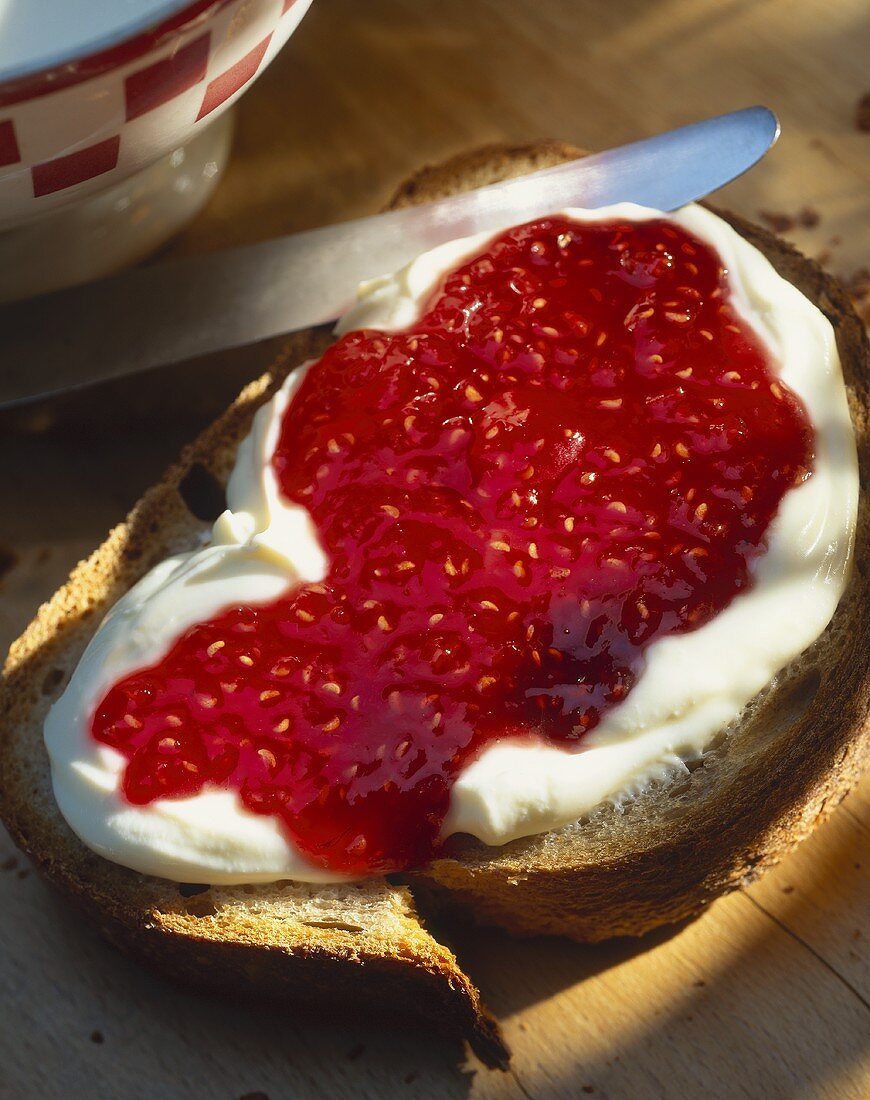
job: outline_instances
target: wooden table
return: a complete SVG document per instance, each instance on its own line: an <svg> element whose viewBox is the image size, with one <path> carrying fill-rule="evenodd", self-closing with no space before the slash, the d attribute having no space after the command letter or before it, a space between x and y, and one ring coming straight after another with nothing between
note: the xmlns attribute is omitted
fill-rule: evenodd
<svg viewBox="0 0 870 1100"><path fill-rule="evenodd" d="M489 931L458 930L454 945L503 1025L515 1054L511 1074L488 1073L457 1049L420 1037L347 1029L285 1013L281 1018L177 993L111 952L40 882L4 835L0 841L0 1093L4 1098L129 1097L468 1097L856 1098L870 1096L870 964L867 956L870 789L866 782L803 847L749 891L723 899L695 924L639 941L591 948L554 940L519 942ZM870 31L865 0L661 1L495 0L318 0L290 45L241 103L234 160L211 205L171 248L175 254L203 251L372 211L413 167L480 142L558 136L595 149L732 108L764 101L779 111L785 132L777 151L722 198L747 216L808 214L788 235L846 278L868 262L870 135L854 126L855 103L869 88ZM201 414L192 409L189 418L116 432L93 423L85 433L5 434L0 443L0 569L0 644L12 639L77 558L89 551L171 457ZM207 377L214 396L263 368L269 348L229 356Z"/></svg>

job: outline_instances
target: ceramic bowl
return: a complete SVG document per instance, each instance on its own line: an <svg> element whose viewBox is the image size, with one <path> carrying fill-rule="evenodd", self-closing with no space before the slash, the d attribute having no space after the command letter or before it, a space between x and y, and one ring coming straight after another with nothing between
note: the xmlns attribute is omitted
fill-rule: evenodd
<svg viewBox="0 0 870 1100"><path fill-rule="evenodd" d="M140 0L138 11L150 12L153 20L146 26L119 25L118 0L100 2L104 20L85 20L92 41L86 46L65 26L62 36L76 54L58 58L49 39L41 49L32 43L28 51L33 58L50 58L49 63L31 71L0 70L0 230L15 226L115 184L191 141L198 132L216 121L270 63L300 22L312 0ZM37 8L33 0L11 0L13 17L16 3ZM45 35L50 38L54 21L46 19ZM82 18L94 9L93 4L82 7ZM68 9L76 10L76 0L65 0ZM0 0L0 35L4 34ZM111 34L104 27L113 20Z"/></svg>
<svg viewBox="0 0 870 1100"><path fill-rule="evenodd" d="M184 227L206 202L220 179L229 155L233 104L265 69L298 25L313 0L38 0L0 0L0 302L28 297L101 277L150 255Z"/></svg>

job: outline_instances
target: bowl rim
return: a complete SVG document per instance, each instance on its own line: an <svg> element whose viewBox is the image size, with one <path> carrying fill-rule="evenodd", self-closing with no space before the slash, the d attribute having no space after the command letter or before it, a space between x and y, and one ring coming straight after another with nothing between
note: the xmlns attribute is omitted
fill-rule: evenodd
<svg viewBox="0 0 870 1100"><path fill-rule="evenodd" d="M98 39L79 49L18 67L0 69L0 109L64 89L97 77L137 59L156 48L180 32L191 29L205 22L215 13L236 0L165 0L162 7L146 16L130 21L103 38Z"/></svg>

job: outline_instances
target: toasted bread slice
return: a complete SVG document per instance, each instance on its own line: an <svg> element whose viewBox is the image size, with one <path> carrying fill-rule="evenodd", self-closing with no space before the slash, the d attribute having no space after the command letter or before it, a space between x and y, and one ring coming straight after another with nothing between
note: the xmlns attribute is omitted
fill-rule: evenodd
<svg viewBox="0 0 870 1100"><path fill-rule="evenodd" d="M112 941L172 976L198 985L288 995L370 1015L374 1004L396 1017L425 1019L442 1031L467 1036L485 1062L502 1064L506 1054L496 1028L452 954L426 931L414 910L411 893L523 934L547 932L592 940L647 930L698 913L717 895L752 878L802 838L854 783L870 751L867 713L870 694L870 622L865 615L870 514L862 497L855 569L836 617L823 637L785 672L679 783L646 792L622 811L604 807L589 820L546 835L492 849L465 837L452 838L443 857L398 885L379 879L352 886L317 887L300 884L201 889L197 892L108 863L87 850L67 828L53 800L42 723L106 610L146 571L168 554L192 547L222 506L222 488L255 410L272 395L292 368L322 346L322 335L310 334L291 339L283 357L190 447L89 560L83 561L10 651L0 691L0 813L17 841L53 880L86 911ZM865 333L842 290L813 264L761 229L729 216L729 220L828 315L835 327L852 400L863 478L868 475L868 351ZM424 201L563 161L578 151L552 141L531 146L486 148L423 171L399 189L392 206Z"/></svg>

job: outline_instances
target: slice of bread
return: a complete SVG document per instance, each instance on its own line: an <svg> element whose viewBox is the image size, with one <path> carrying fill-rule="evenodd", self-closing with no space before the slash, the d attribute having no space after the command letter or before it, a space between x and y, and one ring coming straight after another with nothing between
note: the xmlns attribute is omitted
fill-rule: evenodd
<svg viewBox="0 0 870 1100"><path fill-rule="evenodd" d="M467 837L453 837L442 857L401 884L380 879L328 888L296 884L192 889L135 873L95 856L70 832L53 801L42 723L106 610L141 576L167 554L192 547L222 507L223 486L253 414L298 363L322 348L322 333L294 336L281 359L191 446L89 560L83 562L11 649L0 686L0 813L17 842L116 944L178 980L228 991L287 996L370 1017L373 1009L400 1020L422 1019L441 1032L467 1037L485 1062L503 1065L507 1054L496 1027L451 952L428 933L415 910L414 899L463 912L521 934L556 933L587 940L634 934L699 913L717 895L748 880L779 858L844 796L870 754L870 621L864 612L870 593L870 509L862 496L855 567L842 603L825 635L750 706L740 723L691 766L689 778L645 793L621 811L609 806L565 830L491 849ZM828 315L837 331L859 444L863 483L870 472L867 338L843 291L816 266L769 233L729 215L727 219ZM398 189L391 206L421 202L576 157L577 149L551 141L530 146L485 148L423 171Z"/></svg>

